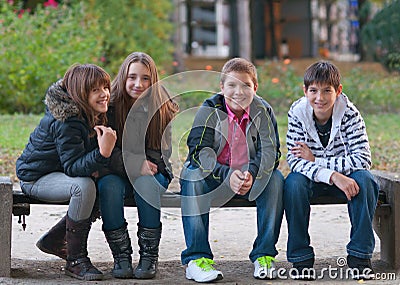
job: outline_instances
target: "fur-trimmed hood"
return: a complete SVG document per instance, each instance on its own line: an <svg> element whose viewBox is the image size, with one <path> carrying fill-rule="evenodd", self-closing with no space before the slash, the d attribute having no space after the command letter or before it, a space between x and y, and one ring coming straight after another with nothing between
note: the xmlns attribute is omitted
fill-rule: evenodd
<svg viewBox="0 0 400 285"><path fill-rule="evenodd" d="M80 113L79 109L76 103L72 99L72 98L62 86L62 79L61 79L51 85L46 92L45 98L44 102L48 108L48 109L55 119L63 121L71 117L76 116Z"/></svg>

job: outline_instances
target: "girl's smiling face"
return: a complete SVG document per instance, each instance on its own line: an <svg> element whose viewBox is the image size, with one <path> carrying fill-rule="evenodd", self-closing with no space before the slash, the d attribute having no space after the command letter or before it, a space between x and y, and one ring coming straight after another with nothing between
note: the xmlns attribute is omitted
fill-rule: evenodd
<svg viewBox="0 0 400 285"><path fill-rule="evenodd" d="M132 99L137 99L145 90L151 86L151 76L150 71L147 66L140 62L134 62L129 65L127 80L125 85L126 91Z"/></svg>
<svg viewBox="0 0 400 285"><path fill-rule="evenodd" d="M110 90L108 85L99 85L101 86L94 87L90 92L88 98L88 103L91 108L98 114L102 113L106 113L108 109L108 105L110 98Z"/></svg>

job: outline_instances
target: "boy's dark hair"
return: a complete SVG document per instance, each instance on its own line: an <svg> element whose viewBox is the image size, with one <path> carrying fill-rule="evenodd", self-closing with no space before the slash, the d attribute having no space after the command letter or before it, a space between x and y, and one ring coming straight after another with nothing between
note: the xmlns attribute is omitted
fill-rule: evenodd
<svg viewBox="0 0 400 285"><path fill-rule="evenodd" d="M227 73L234 72L246 73L249 74L254 84L257 85L257 72L256 68L253 63L243 58L235 58L228 60L224 65L221 71L221 83L224 83L225 79L226 79Z"/></svg>
<svg viewBox="0 0 400 285"><path fill-rule="evenodd" d="M308 87L312 84L327 84L334 87L335 90L338 90L340 83L340 73L337 67L333 64L327 61L319 61L309 66L305 72L304 77L304 86L307 91Z"/></svg>

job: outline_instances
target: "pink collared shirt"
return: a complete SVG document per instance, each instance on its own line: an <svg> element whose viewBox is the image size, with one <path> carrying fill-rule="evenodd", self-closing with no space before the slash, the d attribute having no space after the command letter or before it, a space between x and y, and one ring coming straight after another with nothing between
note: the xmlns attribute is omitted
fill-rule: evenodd
<svg viewBox="0 0 400 285"><path fill-rule="evenodd" d="M249 106L245 111L240 121L230 109L229 106L225 103L227 111L229 124L228 131L228 138L223 150L217 158L217 161L222 164L229 165L233 169L237 169L241 171L243 166L248 164L249 160L248 155L248 149L246 137L246 127L249 121Z"/></svg>

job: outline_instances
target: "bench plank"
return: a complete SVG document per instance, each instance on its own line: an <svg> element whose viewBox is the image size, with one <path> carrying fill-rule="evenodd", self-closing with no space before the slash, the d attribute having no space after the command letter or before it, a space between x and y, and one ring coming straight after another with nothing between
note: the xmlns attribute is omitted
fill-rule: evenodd
<svg viewBox="0 0 400 285"><path fill-rule="evenodd" d="M24 204L47 204L64 205L68 205L68 202L64 203L58 203L46 202L30 197L26 195L20 190L13 190L13 205ZM162 198L162 207L169 208L180 208L181 199L179 193L167 191ZM312 205L342 204L347 203L346 199L341 199L336 197L324 196L314 198L311 202ZM221 207L255 207L256 205L255 201L249 201L245 199L234 197ZM130 207L136 207L135 201L133 197L128 197L130 198L125 199L125 206ZM211 207L218 207L221 205L214 203Z"/></svg>

